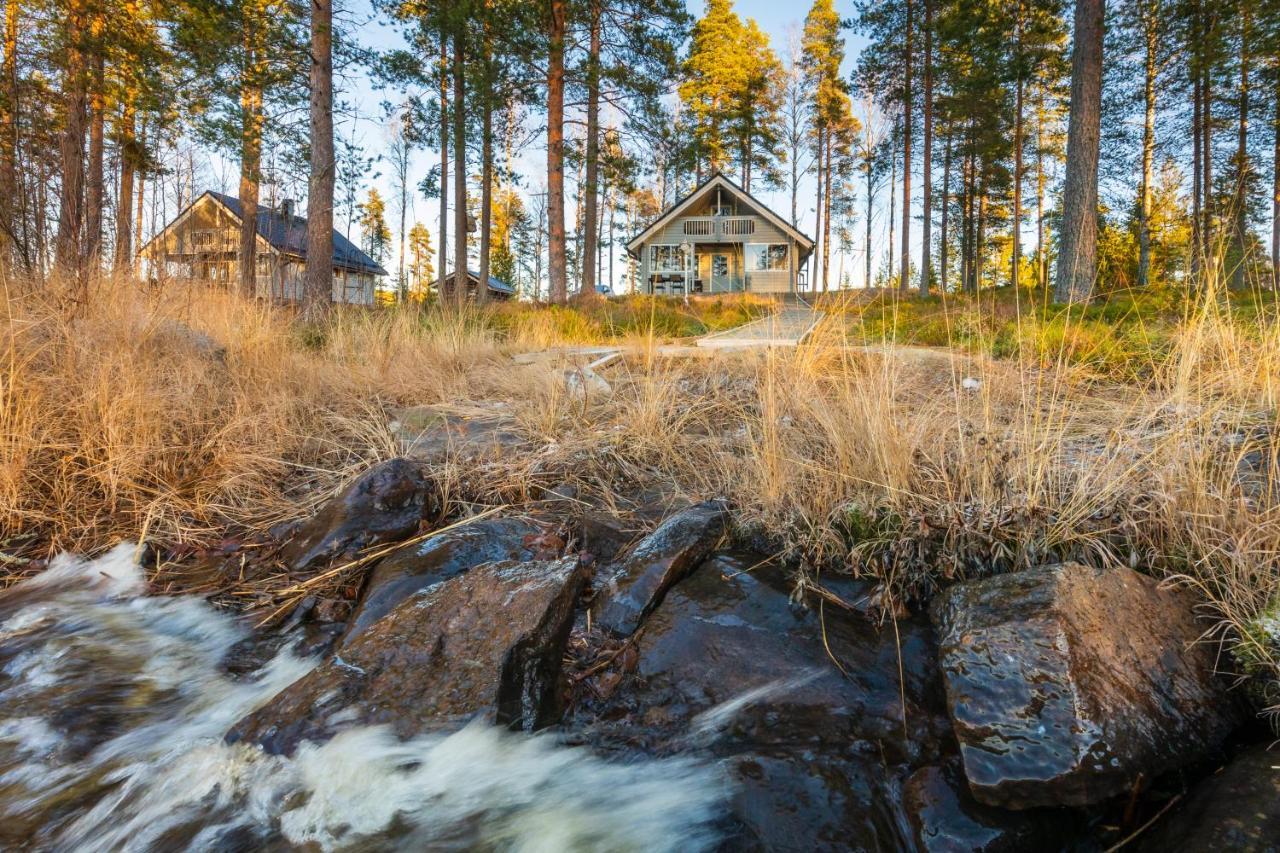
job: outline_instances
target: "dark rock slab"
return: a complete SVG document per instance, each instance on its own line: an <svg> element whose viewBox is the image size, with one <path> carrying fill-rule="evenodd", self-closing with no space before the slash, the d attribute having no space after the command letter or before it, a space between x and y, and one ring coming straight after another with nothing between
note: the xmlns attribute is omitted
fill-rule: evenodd
<svg viewBox="0 0 1280 853"><path fill-rule="evenodd" d="M593 623L618 635L629 636L635 631L672 586L687 575L710 554L725 532L726 514L724 505L719 502L704 502L684 509L669 517L616 564L603 570L601 576L603 581L592 610Z"/></svg>
<svg viewBox="0 0 1280 853"><path fill-rule="evenodd" d="M450 579L484 563L512 560L521 561L533 558L535 552L526 542L526 537L536 536L542 528L529 521L513 518L486 518L442 533L419 543L405 546L379 561L370 574L360 603L351 620L347 636L343 640L344 647L409 596L434 584Z"/></svg>
<svg viewBox="0 0 1280 853"><path fill-rule="evenodd" d="M949 706L969 783L978 801L1010 808L1093 804L1131 789L1139 773L1148 778L1203 758L1220 745L1239 720L1234 702L1215 679L1213 649L1197 642L1200 633L1189 597L1126 568L1098 572L1078 564L1063 564L963 583L949 589L935 601L933 611Z"/></svg>
<svg viewBox="0 0 1280 853"><path fill-rule="evenodd" d="M417 406L398 411L391 427L407 458L434 464L450 461L481 461L496 458L527 443L508 412L498 409L468 415L435 406Z"/></svg>
<svg viewBox="0 0 1280 853"><path fill-rule="evenodd" d="M418 464L402 458L395 458L376 465L364 472L321 508L317 515L301 527L282 552L283 561L294 571L304 571L340 556L350 556L369 545L406 538L417 530L433 488Z"/></svg>
<svg viewBox="0 0 1280 853"><path fill-rule="evenodd" d="M1236 853L1280 853L1280 748L1268 750L1264 744L1248 749L1217 773L1201 781L1143 840L1141 849L1147 853L1167 853L1171 851L1232 851Z"/></svg>
<svg viewBox="0 0 1280 853"><path fill-rule="evenodd" d="M971 796L958 761L921 768L911 775L904 786L902 800L912 842L915 848L926 853L950 853L954 851L973 851L977 853L1017 853L1021 851L1062 849L1066 842L1081 834L1075 816L1058 810L1010 811L980 804Z"/></svg>
<svg viewBox="0 0 1280 853"><path fill-rule="evenodd" d="M585 574L575 557L555 561L488 563L409 597L335 656L233 726L227 740L256 742L272 753L291 753L301 740L324 741L348 725L387 724L403 738L484 715L501 725L530 731L559 721L563 707L562 655Z"/></svg>
<svg viewBox="0 0 1280 853"><path fill-rule="evenodd" d="M903 768L881 766L876 757L799 751L793 754L778 752L737 754L723 762L733 792L720 851L792 851L907 850L889 791L900 782Z"/></svg>
<svg viewBox="0 0 1280 853"><path fill-rule="evenodd" d="M895 761L904 756L932 755L949 732L930 626L919 617L880 627L852 613L811 600L808 608L790 600L790 587L781 570L750 554L719 554L669 591L636 641L635 675L598 712L597 724L635 740L638 747L661 750L692 744L811 747L825 744L842 748L852 741L873 742Z"/></svg>

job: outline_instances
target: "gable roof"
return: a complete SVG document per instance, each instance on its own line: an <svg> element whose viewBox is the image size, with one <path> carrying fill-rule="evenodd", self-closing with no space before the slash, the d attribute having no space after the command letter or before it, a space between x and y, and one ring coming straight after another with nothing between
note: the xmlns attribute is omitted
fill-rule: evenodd
<svg viewBox="0 0 1280 853"><path fill-rule="evenodd" d="M510 284L502 280L490 275L489 279L488 288L490 291L513 295L515 294L515 288ZM468 269L466 273L471 284L478 284L479 280L479 273L474 270ZM453 281L454 274L451 270L450 274L444 277L444 282L449 283ZM431 284L438 290L442 284L439 278Z"/></svg>
<svg viewBox="0 0 1280 853"><path fill-rule="evenodd" d="M744 201L760 215L776 227L796 240L806 255L813 250L814 241L779 216L735 182L717 171L705 180L684 197L663 212L643 230L626 244L626 251L634 255L643 243L669 222L683 214L706 192L716 187L726 189Z"/></svg>
<svg viewBox="0 0 1280 853"><path fill-rule="evenodd" d="M278 251L306 260L307 246L307 219L297 216L286 216L276 209L259 205L256 214L257 233ZM385 269L334 229L333 236L333 267L356 272L365 272L384 276L388 274ZM238 198L207 190L204 195L210 196L226 208L238 219L242 219L242 209Z"/></svg>

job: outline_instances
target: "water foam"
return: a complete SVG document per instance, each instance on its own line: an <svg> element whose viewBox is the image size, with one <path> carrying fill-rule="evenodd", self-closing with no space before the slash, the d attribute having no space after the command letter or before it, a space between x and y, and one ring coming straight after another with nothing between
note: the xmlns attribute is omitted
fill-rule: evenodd
<svg viewBox="0 0 1280 853"><path fill-rule="evenodd" d="M700 849L715 842L709 826L727 792L715 770L684 758L617 764L559 744L551 737L512 734L477 722L459 731L402 741L381 726L352 728L323 744L304 743L293 757L271 756L250 745L223 743L227 728L316 665L283 652L251 680L236 681L219 664L247 630L199 598L150 598L132 546L120 546L98 560L57 558L46 573L16 586L0 597L0 847L21 845L38 849L159 850L270 845L369 850L437 847L523 851Z"/></svg>

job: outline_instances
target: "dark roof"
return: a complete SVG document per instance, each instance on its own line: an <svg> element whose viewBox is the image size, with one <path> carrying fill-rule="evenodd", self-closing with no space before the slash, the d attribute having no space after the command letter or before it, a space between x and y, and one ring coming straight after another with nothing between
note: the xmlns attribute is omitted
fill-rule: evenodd
<svg viewBox="0 0 1280 853"><path fill-rule="evenodd" d="M515 291L514 287L508 283L491 275L489 278L489 290L514 295ZM479 282L479 275L478 271L467 269L467 275L472 282ZM453 272L444 278L446 282L451 282L454 276ZM432 284L438 289L440 285L440 280L438 279Z"/></svg>
<svg viewBox="0 0 1280 853"><path fill-rule="evenodd" d="M275 209L260 205L257 210L257 231L271 246L279 251L305 259L307 250L307 221L304 217L294 216L287 217ZM387 271L375 261L335 230L333 234L334 267L356 272L368 272L378 275L388 275ZM242 209L238 198L208 190L207 193L230 210L237 217L242 219Z"/></svg>

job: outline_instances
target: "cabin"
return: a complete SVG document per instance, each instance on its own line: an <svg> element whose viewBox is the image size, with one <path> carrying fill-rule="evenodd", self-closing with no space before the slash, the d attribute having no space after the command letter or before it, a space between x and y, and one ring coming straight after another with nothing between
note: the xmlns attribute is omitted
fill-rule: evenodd
<svg viewBox="0 0 1280 853"><path fill-rule="evenodd" d="M781 295L797 292L803 287L807 263L815 245L812 240L724 175L716 173L663 213L625 245L627 252L638 264L638 282L642 292L655 295L717 294L746 292Z"/></svg>
<svg viewBox="0 0 1280 853"><path fill-rule="evenodd" d="M510 283L489 275L487 297L492 300L505 301L515 297L515 289ZM432 286L436 293L441 294L447 297L452 295L455 282L455 272L451 272L444 279L435 281ZM466 273L467 279L467 299L474 299L480 282L479 272L468 269Z"/></svg>
<svg viewBox="0 0 1280 853"><path fill-rule="evenodd" d="M141 249L140 256L150 263L153 276L234 284L239 281L239 252L242 211L238 198L207 190ZM282 302L301 301L307 260L307 220L295 214L292 202L286 199L279 207L260 206L257 211L256 296ZM388 275L386 270L337 231L333 235L333 281L332 298L335 303L373 305L378 278Z"/></svg>

